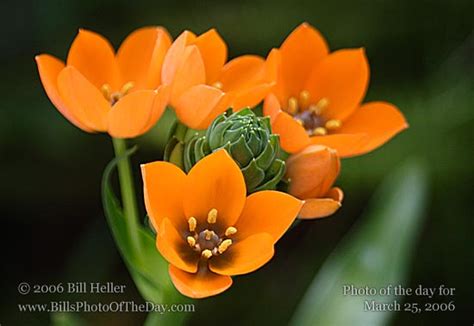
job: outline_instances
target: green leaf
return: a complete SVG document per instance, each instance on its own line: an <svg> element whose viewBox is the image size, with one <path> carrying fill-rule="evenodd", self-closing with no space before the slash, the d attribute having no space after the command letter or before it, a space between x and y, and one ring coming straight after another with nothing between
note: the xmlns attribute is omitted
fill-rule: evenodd
<svg viewBox="0 0 474 326"><path fill-rule="evenodd" d="M427 178L421 165L417 162L410 162L403 165L383 183L371 202L370 208L351 232L334 251L319 271L293 316L292 325L386 325L391 312L387 311L383 312L364 311L364 300L390 303L396 297L386 296L343 296L343 286L352 285L359 288L367 286L378 289L390 285L404 284L417 235L425 213L425 204L427 189ZM400 303L401 298L397 297Z"/></svg>

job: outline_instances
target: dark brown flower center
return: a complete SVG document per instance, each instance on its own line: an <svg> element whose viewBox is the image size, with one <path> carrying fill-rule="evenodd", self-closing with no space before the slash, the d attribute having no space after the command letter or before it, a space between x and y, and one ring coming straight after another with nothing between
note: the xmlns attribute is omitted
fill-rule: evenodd
<svg viewBox="0 0 474 326"><path fill-rule="evenodd" d="M304 89L299 95L299 98L294 97L290 97L286 108L285 109L296 121L302 125L310 136L320 136L325 135L340 128L342 124L340 120L334 119L326 119L323 113L329 104L328 98L322 98L316 103L310 103L310 93Z"/></svg>
<svg viewBox="0 0 474 326"><path fill-rule="evenodd" d="M225 230L224 235L221 236L212 229L212 227L217 221L217 209L211 209L208 214L207 221L208 227L199 231L196 218L192 217L188 218L188 225L189 233L186 239L187 242L192 249L201 254L202 259L207 259L222 254L232 245L232 240L228 238L237 232L236 227L229 227Z"/></svg>

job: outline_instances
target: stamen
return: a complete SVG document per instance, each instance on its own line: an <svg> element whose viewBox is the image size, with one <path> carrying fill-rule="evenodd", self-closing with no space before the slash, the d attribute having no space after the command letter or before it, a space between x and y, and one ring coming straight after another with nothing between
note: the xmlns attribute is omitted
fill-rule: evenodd
<svg viewBox="0 0 474 326"><path fill-rule="evenodd" d="M196 221L195 217L190 217L188 220L189 229L192 233L193 232L196 230L197 223L197 219Z"/></svg>
<svg viewBox="0 0 474 326"><path fill-rule="evenodd" d="M299 104L302 109L304 109L308 106L310 97L310 95L309 91L305 90L304 90L300 92L299 99Z"/></svg>
<svg viewBox="0 0 474 326"><path fill-rule="evenodd" d="M313 128L312 134L318 136L323 136L327 134L327 130L323 127L318 127L314 129Z"/></svg>
<svg viewBox="0 0 474 326"><path fill-rule="evenodd" d="M317 105L313 104L309 106L308 110L311 112L316 115L321 115L323 111L323 109Z"/></svg>
<svg viewBox="0 0 474 326"><path fill-rule="evenodd" d="M122 96L127 94L134 86L134 83L132 82L128 82L122 86L121 92Z"/></svg>
<svg viewBox="0 0 474 326"><path fill-rule="evenodd" d="M232 244L232 240L230 239L226 239L220 244L218 248L218 252L221 254L227 250Z"/></svg>
<svg viewBox="0 0 474 326"><path fill-rule="evenodd" d="M196 239L194 237L190 236L188 236L187 239L188 244L192 247L194 247L196 244Z"/></svg>
<svg viewBox="0 0 474 326"><path fill-rule="evenodd" d="M204 249L206 250L202 251L201 256L206 259L208 259L213 256L212 251L208 249Z"/></svg>
<svg viewBox="0 0 474 326"><path fill-rule="evenodd" d="M298 100L294 97L290 97L288 101L288 108L287 110L290 114L295 115L298 111Z"/></svg>
<svg viewBox="0 0 474 326"><path fill-rule="evenodd" d="M110 100L111 96L111 88L109 84L103 84L101 88L101 91L106 99L109 100Z"/></svg>
<svg viewBox="0 0 474 326"><path fill-rule="evenodd" d="M327 130L334 130L339 128L343 125L342 124L341 120L333 119L326 122L325 126Z"/></svg>
<svg viewBox="0 0 474 326"><path fill-rule="evenodd" d="M217 81L213 83L212 86L216 88L221 89L223 88L223 86L222 82Z"/></svg>
<svg viewBox="0 0 474 326"><path fill-rule="evenodd" d="M218 213L217 209L214 208L210 210L208 214L207 221L209 224L213 224L216 223L217 217L217 213Z"/></svg>
<svg viewBox="0 0 474 326"><path fill-rule="evenodd" d="M234 227L228 227L225 232L225 236L229 237L230 236L235 234L236 232L237 234L237 229Z"/></svg>
<svg viewBox="0 0 474 326"><path fill-rule="evenodd" d="M329 104L329 100L327 98L323 98L318 101L317 106L321 108L322 109L326 108Z"/></svg>
<svg viewBox="0 0 474 326"><path fill-rule="evenodd" d="M295 117L295 121L302 126L304 126L304 124L303 120L296 118Z"/></svg>

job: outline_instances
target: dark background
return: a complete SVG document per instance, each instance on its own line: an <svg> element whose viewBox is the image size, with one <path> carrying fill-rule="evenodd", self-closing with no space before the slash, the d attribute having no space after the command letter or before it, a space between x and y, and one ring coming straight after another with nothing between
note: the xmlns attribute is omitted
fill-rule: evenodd
<svg viewBox="0 0 474 326"><path fill-rule="evenodd" d="M229 45L230 58L245 53L267 54L272 47L278 47L293 28L305 20L325 34L331 49L365 46L371 67L371 86L366 100L387 100L397 105L407 117L411 127L381 149L363 157L344 160L342 174L338 181L346 193L343 208L331 218L300 223L278 243L276 257L266 266L252 275L235 278L233 287L222 296L196 302L196 311L189 320L193 325L220 320L226 323L266 323L276 325L286 325L308 285L327 256L358 218L382 178L409 156L425 160L430 182L428 215L424 222L421 234L412 250L414 258L410 271L410 285L456 287L456 311L447 313L397 314L392 320L393 325L473 324L474 280L472 176L474 111L473 90L474 6L471 0L445 1L382 0L370 1L265 1L261 0L229 1L55 1L3 1L0 5L1 18L0 41L1 46L0 173L1 240L2 262L0 324L48 324L51 317L46 314L17 312L17 303L65 300L65 296L19 296L16 285L23 280L32 284L53 284L70 281L111 281L127 285L127 293L119 296L86 297L91 301L141 300L114 245L103 215L100 196L101 172L114 153L108 136L86 134L70 125L55 109L47 98L40 83L34 59L35 54L49 53L64 59L79 27L96 31L107 37L117 47L125 36L136 28L147 25L164 25L175 38L184 28L200 33L215 26ZM80 317L91 324L139 324L146 316L142 314L84 314ZM159 159L160 150L153 132L140 140L141 149L134 163Z"/></svg>

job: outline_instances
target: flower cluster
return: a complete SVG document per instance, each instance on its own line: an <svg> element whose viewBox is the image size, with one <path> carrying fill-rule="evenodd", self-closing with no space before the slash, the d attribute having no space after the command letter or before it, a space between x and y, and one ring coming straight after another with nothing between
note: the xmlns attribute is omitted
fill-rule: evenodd
<svg viewBox="0 0 474 326"><path fill-rule="evenodd" d="M156 244L159 252L170 263L169 273L176 288L188 297L201 298L221 293L232 284L231 276L252 272L270 260L274 253L274 244L287 230L296 218L311 219L329 216L341 207L344 192L334 185L340 171L340 159L363 154L376 149L408 126L404 117L394 105L384 102L362 103L369 83L369 67L364 49L347 49L331 52L320 32L304 22L292 32L278 49L272 49L266 58L255 55L243 55L228 61L226 44L214 28L200 35L185 30L174 42L163 27L150 27L139 29L126 38L116 53L108 41L96 33L80 30L69 51L66 63L45 53L36 57L39 73L45 90L52 103L72 124L87 132L107 132L115 139L132 138L142 135L155 125L168 106L177 116L175 131L168 141L163 160L142 165L146 210L156 234Z"/></svg>

